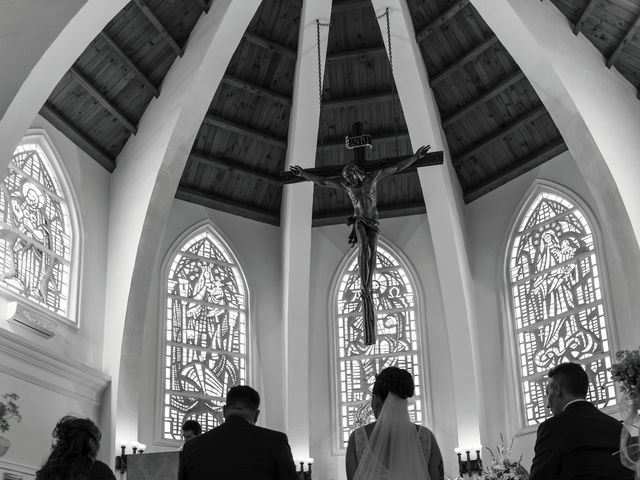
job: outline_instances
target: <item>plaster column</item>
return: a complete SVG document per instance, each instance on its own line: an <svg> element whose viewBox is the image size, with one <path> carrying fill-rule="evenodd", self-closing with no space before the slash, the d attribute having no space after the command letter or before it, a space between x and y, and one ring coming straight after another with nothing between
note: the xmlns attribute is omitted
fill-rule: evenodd
<svg viewBox="0 0 640 480"><path fill-rule="evenodd" d="M31 0L8 0L1 2L0 29L0 171L4 172L20 139L25 134L48 97L63 76L90 43L113 17L127 4L129 0L57 0L53 1Z"/></svg>
<svg viewBox="0 0 640 480"><path fill-rule="evenodd" d="M106 296L104 361L107 372L112 376L112 384L106 398L105 425L111 425L103 440L104 448L113 449L119 439L138 439L138 385L141 380L138 376L145 317L151 278L160 271L159 251L176 190L196 134L229 62L259 4L260 0L215 0L209 13L201 16L192 33L184 56L176 60L164 80L160 97L152 101L140 121L138 134L131 138L117 159L117 167L112 176L110 210ZM143 439L149 444L154 439Z"/></svg>
<svg viewBox="0 0 640 480"><path fill-rule="evenodd" d="M423 167L418 170L434 247L438 276L441 287L453 376L458 437L459 445L470 445L479 444L484 422L481 386L479 379L478 349L472 280L466 248L463 222L461 190L454 172L445 137L440 125L438 110L429 85L424 63L417 44L410 14L405 0L372 0L377 15L383 14L386 7L390 7L393 62L394 76L413 148L428 144L432 145L432 150L442 150L444 154L444 165ZM386 39L386 20L383 16L379 22ZM448 452L444 452L445 463L453 455Z"/></svg>
<svg viewBox="0 0 640 480"><path fill-rule="evenodd" d="M283 303L285 346L284 364L285 382L284 428L288 435L294 459L309 457L310 432L309 423L309 300L312 210L313 200L313 183L303 182L284 186L281 215L283 254ZM330 23L331 0L304 0L298 46L298 57L295 73L294 88L289 130L286 167L297 164L305 168L314 168L319 120L317 37L316 18L322 23ZM326 57L328 27L321 27L322 65Z"/></svg>
<svg viewBox="0 0 640 480"><path fill-rule="evenodd" d="M636 253L640 236L640 164L637 160L640 149L640 103L636 97L636 89L614 69L607 69L601 53L582 35L575 36L563 14L550 1L510 0L470 0L473 5L516 61L535 89L553 119L594 196L597 208L616 224L618 239Z"/></svg>

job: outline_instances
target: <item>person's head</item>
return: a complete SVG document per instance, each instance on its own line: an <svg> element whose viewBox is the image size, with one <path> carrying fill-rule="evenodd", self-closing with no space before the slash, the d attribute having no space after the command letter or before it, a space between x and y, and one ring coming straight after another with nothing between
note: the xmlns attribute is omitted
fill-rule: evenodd
<svg viewBox="0 0 640 480"><path fill-rule="evenodd" d="M387 367L381 371L377 376L373 386L371 406L376 420L380 413L383 404L389 393L392 393L401 398L404 399L414 396L415 388L412 376L408 371L397 367Z"/></svg>
<svg viewBox="0 0 640 480"><path fill-rule="evenodd" d="M227 393L225 406L223 408L223 412L225 419L232 416L237 416L242 417L254 424L256 423L259 415L260 396L258 392L249 386L234 386Z"/></svg>
<svg viewBox="0 0 640 480"><path fill-rule="evenodd" d="M580 364L568 362L559 364L548 372L549 379L546 386L547 402L547 407L552 411L553 415L561 414L566 404L573 400L586 398L589 386L589 379L584 369Z"/></svg>
<svg viewBox="0 0 640 480"><path fill-rule="evenodd" d="M100 430L92 420L85 418L80 418L72 416L65 416L57 423L52 432L54 442L53 449L66 452L71 455L95 459L100 446L101 434Z"/></svg>
<svg viewBox="0 0 640 480"><path fill-rule="evenodd" d="M95 460L100 446L101 432L94 422L89 419L72 416L65 416L57 423L52 432L53 442L51 453L42 468L37 473L37 478L44 480L63 478L73 479L78 478L83 478Z"/></svg>
<svg viewBox="0 0 640 480"><path fill-rule="evenodd" d="M351 163L346 165L342 170L342 175L345 180L351 184L358 185L362 183L365 177L365 172L361 168L354 164Z"/></svg>
<svg viewBox="0 0 640 480"><path fill-rule="evenodd" d="M182 435L185 442L188 441L202 433L202 429L200 424L195 420L186 420L182 426Z"/></svg>

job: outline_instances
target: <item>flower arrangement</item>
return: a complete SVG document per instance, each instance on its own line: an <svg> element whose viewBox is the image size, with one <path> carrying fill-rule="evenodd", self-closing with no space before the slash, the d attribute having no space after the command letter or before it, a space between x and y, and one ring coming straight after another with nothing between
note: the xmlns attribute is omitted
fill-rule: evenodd
<svg viewBox="0 0 640 480"><path fill-rule="evenodd" d="M640 350L623 350L616 353L616 358L617 362L612 365L610 370L613 380L617 382L622 393L626 395L629 399L633 399L640 400Z"/></svg>
<svg viewBox="0 0 640 480"><path fill-rule="evenodd" d="M7 403L0 401L0 432L6 432L9 428L9 419L15 418L17 422L21 422L22 418L19 412L19 408L16 402L19 398L18 394L12 393L2 395L2 397Z"/></svg>
<svg viewBox="0 0 640 480"><path fill-rule="evenodd" d="M494 451L488 447L484 447L489 451L491 458L491 463L484 471L481 477L484 480L526 480L528 477L526 470L520 465L521 457L516 461L510 459L513 442L513 438L508 446L506 446L502 434L500 434L500 441Z"/></svg>

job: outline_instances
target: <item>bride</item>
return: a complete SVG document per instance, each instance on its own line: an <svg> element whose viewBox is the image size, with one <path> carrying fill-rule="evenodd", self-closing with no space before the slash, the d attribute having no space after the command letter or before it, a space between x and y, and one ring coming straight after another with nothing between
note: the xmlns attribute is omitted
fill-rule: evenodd
<svg viewBox="0 0 640 480"><path fill-rule="evenodd" d="M414 384L412 376L408 371L395 367L384 368L377 376L372 391L371 405L376 421L354 430L349 439L346 456L347 480L444 480L444 475L442 457L436 440L432 432L425 427L411 423L408 412L408 398L414 395Z"/></svg>

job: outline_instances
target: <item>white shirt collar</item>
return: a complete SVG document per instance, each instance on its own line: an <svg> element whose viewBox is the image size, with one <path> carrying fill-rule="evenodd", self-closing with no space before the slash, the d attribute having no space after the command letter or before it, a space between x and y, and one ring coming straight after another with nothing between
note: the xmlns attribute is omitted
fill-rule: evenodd
<svg viewBox="0 0 640 480"><path fill-rule="evenodd" d="M569 402L564 406L563 411L564 412L568 406L574 403L581 402L585 402L589 403L588 400L584 399L575 399Z"/></svg>

